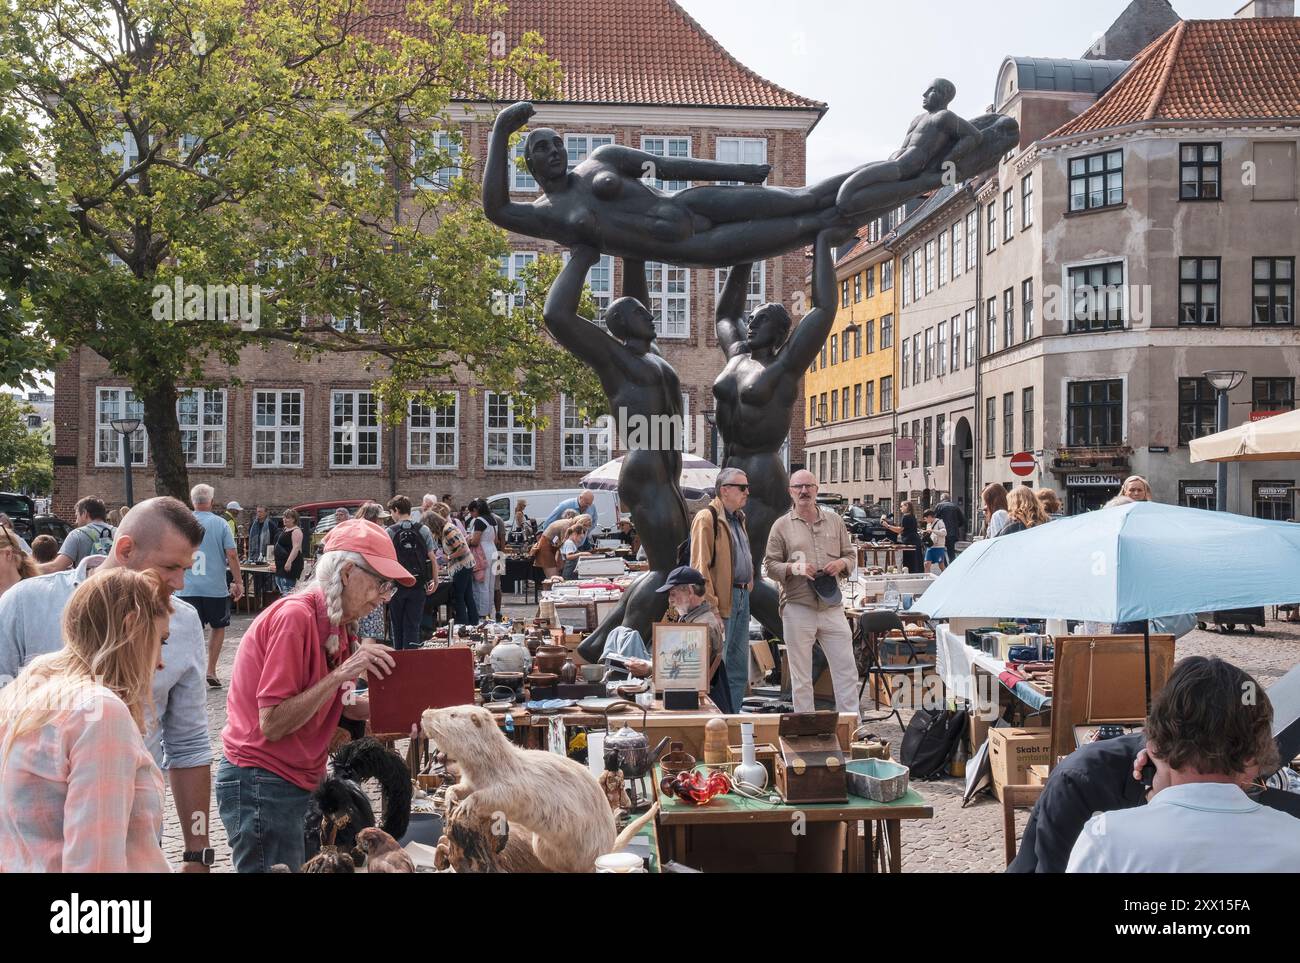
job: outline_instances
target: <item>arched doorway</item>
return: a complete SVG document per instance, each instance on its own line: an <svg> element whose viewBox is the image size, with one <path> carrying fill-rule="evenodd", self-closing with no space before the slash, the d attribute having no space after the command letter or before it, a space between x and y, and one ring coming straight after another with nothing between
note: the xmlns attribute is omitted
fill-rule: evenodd
<svg viewBox="0 0 1300 963"><path fill-rule="evenodd" d="M956 423L953 436L951 477L951 496L967 518L967 533L972 530L974 521L972 484L973 480L973 439L971 426L966 417L961 417Z"/></svg>

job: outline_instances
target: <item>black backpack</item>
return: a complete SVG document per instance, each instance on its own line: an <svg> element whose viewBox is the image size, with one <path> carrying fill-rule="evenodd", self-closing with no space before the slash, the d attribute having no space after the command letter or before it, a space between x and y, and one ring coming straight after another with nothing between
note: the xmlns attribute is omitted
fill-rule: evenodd
<svg viewBox="0 0 1300 963"><path fill-rule="evenodd" d="M428 550L418 526L408 520L398 524L391 536L396 552L398 562L412 575L417 579L417 583L422 584L427 583Z"/></svg>
<svg viewBox="0 0 1300 963"><path fill-rule="evenodd" d="M924 780L934 779L946 774L945 769L966 729L968 714L966 709L932 711L923 709L916 712L909 723L903 737L900 754L900 762L909 768L913 778Z"/></svg>

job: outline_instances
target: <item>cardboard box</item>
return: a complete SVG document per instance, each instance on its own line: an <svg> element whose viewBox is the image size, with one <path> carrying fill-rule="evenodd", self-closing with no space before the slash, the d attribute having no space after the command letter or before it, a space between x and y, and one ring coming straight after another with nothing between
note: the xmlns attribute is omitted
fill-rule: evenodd
<svg viewBox="0 0 1300 963"><path fill-rule="evenodd" d="M1029 767L1029 785L1045 785L1049 775L1049 767L1045 765L1033 765Z"/></svg>
<svg viewBox="0 0 1300 963"><path fill-rule="evenodd" d="M1049 765L1051 752L1051 730L1047 728L1037 728L1029 729L1005 727L990 729L988 734L991 771L995 796L1001 801L1003 786L1030 784L1029 767L1035 765Z"/></svg>

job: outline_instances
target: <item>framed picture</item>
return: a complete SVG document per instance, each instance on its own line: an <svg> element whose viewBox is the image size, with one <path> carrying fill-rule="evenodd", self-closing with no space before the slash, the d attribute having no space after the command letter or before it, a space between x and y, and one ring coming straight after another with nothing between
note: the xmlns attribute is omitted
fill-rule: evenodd
<svg viewBox="0 0 1300 963"><path fill-rule="evenodd" d="M616 610L619 604L619 600L609 600L607 601L598 601L595 603L596 611L596 622L597 626L603 624L606 618Z"/></svg>
<svg viewBox="0 0 1300 963"><path fill-rule="evenodd" d="M593 627L590 623L592 609L587 602L575 604L556 603L555 607L556 617L559 625L572 629L583 631L590 631Z"/></svg>
<svg viewBox="0 0 1300 963"><path fill-rule="evenodd" d="M707 625L692 623L656 623L654 627L653 666L653 681L656 692L670 689L692 689L705 694L708 690L709 637Z"/></svg>

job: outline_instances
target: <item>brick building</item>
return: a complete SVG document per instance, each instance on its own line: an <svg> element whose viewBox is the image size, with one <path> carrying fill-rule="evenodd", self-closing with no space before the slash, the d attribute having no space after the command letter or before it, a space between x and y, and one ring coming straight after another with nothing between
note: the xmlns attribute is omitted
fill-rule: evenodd
<svg viewBox="0 0 1300 963"><path fill-rule="evenodd" d="M244 351L226 387L196 390L181 399L179 411L192 482L212 483L219 499L282 506L318 499L449 493L455 502L508 490L573 487L586 472L608 460L597 430L581 423L562 397L540 410L551 422L546 430L531 431L516 424L510 398L473 390L472 382L454 387L457 402L446 409L409 408L399 428L381 427L370 377L347 355L299 361L285 347ZM662 154L772 164L771 185L804 185L806 138L827 107L768 82L734 59L672 0L536 0L514 4L501 27L512 44L527 30L538 30L565 72L556 100L538 103L533 125L554 127L564 136L572 164L603 143L619 143ZM130 390L93 351L76 350L56 371L55 511L66 516L77 497L94 493L116 503L124 494L120 444L108 421L140 409ZM693 448L708 457L713 447L708 418L712 405L711 384L724 363L711 326L723 272L649 265L650 284L661 349L680 375ZM458 102L451 112L462 128L464 169L477 171L496 109L523 93L502 88L500 103ZM755 272L750 301L787 300L805 284L806 256L799 252L767 261ZM513 279L531 258L560 249L532 238L512 235L502 274ZM605 257L588 278L597 300L607 304L621 290L622 265ZM133 440L136 498L154 494L147 440L142 429ZM515 173L512 198L527 202L538 190L524 171ZM803 450L803 412L793 413L791 451Z"/></svg>

